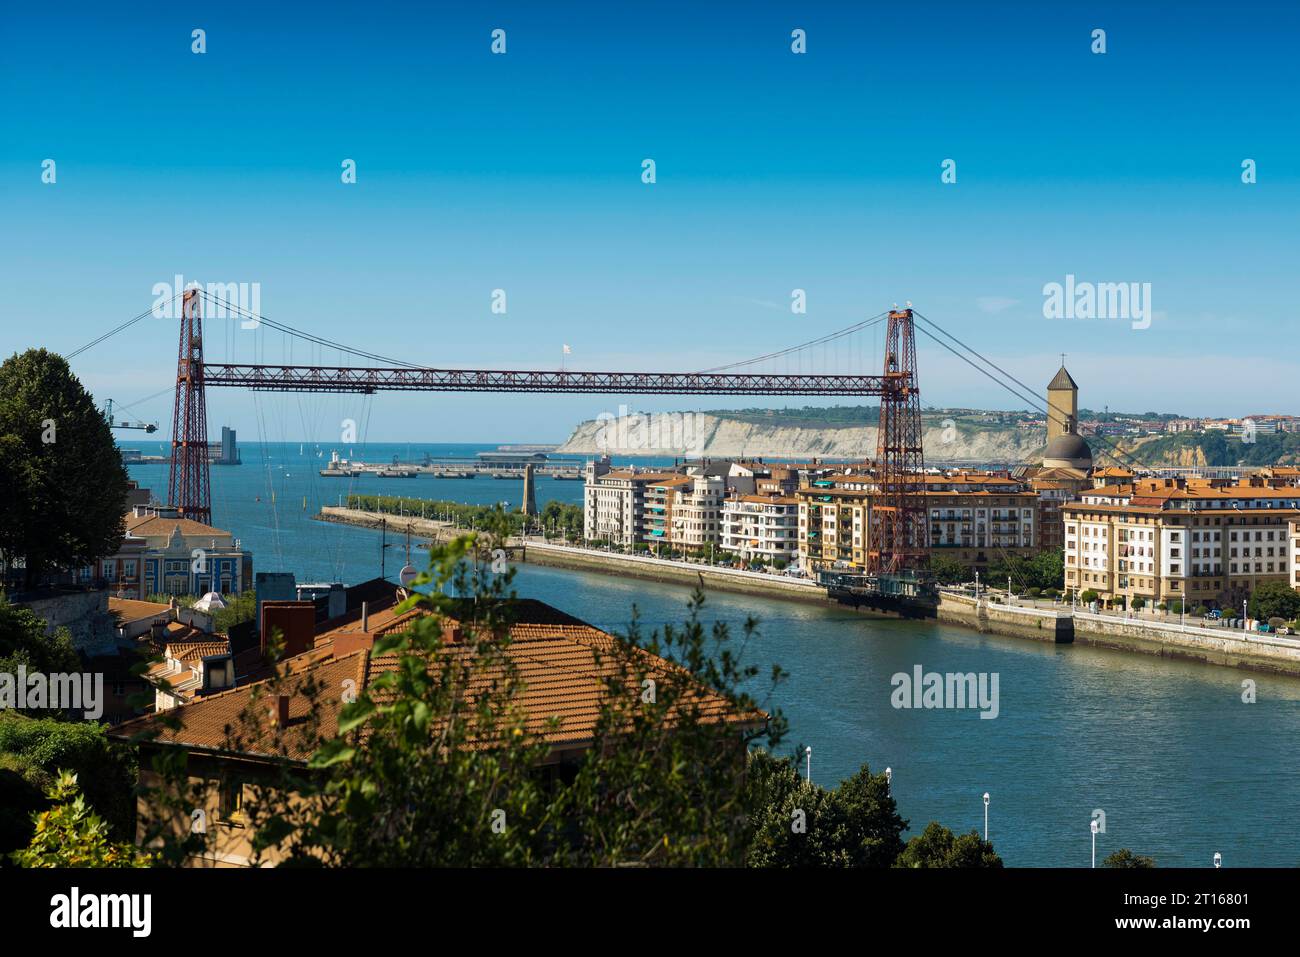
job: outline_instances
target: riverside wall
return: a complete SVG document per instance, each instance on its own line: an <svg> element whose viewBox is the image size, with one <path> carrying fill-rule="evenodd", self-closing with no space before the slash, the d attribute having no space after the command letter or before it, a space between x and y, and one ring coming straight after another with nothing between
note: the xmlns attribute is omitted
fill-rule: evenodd
<svg viewBox="0 0 1300 957"><path fill-rule="evenodd" d="M828 600L826 589L817 583L780 575L721 568L636 555L612 554L551 543L530 541L523 545L525 561L542 565L600 572L657 581L692 585L735 592L824 603Z"/></svg>
<svg viewBox="0 0 1300 957"><path fill-rule="evenodd" d="M1300 642L1280 637L1213 628L1197 627L1157 621L1130 619L1081 611L1056 611L1023 606L996 605L984 600L977 605L972 597L944 592L938 609L938 619L988 633L1062 643L1075 643L1237 668L1300 676Z"/></svg>

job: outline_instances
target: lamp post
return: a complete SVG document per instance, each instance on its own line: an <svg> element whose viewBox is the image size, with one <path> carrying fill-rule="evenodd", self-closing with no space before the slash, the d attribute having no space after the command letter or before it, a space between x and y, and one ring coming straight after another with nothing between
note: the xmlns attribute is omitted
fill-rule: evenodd
<svg viewBox="0 0 1300 957"><path fill-rule="evenodd" d="M1092 837L1092 868L1096 868L1096 836L1099 831L1099 826L1098 822L1095 818L1090 821L1090 829Z"/></svg>
<svg viewBox="0 0 1300 957"><path fill-rule="evenodd" d="M988 820L990 799L990 795L988 792L984 792L983 796L984 812L984 840L988 842Z"/></svg>
<svg viewBox="0 0 1300 957"><path fill-rule="evenodd" d="M1217 869L1221 868L1222 864L1222 854L1216 851L1213 858L1214 866Z"/></svg>
<svg viewBox="0 0 1300 957"><path fill-rule="evenodd" d="M805 748L806 760L806 779L809 784L811 784L811 758L812 750L810 746Z"/></svg>
<svg viewBox="0 0 1300 957"><path fill-rule="evenodd" d="M1248 601L1244 598L1242 602L1243 612L1242 618L1243 620L1243 629L1248 631L1247 610Z"/></svg>

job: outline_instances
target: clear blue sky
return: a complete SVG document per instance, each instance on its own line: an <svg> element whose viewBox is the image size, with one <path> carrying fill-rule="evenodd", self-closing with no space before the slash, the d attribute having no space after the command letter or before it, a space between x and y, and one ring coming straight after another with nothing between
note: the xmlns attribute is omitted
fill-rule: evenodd
<svg viewBox="0 0 1300 957"><path fill-rule="evenodd" d="M0 355L38 345L66 352L150 307L155 282L259 282L266 316L385 354L443 366L557 367L563 342L572 368L694 370L762 353L847 325L906 299L1034 385L1046 385L1064 351L1086 407L1227 415L1300 410L1292 345L1300 204L1297 14L1272 3L1243 9L1200 3L809 4L375 3L360 4L179 3L8 5L0 16L0 209L4 210ZM558 441L573 422L616 407L621 397L387 396L373 399L370 439ZM152 319L73 361L94 394L128 403L166 388L174 372L175 323ZM1081 280L1151 282L1155 321L1144 331L1118 320L1045 320L1042 287L1071 273ZM920 380L926 404L1017 407L1021 404L922 340ZM267 438L330 439L333 418L363 412L360 399L262 399L261 414L287 422ZM255 438L255 404L249 395L212 390L208 418ZM209 356L252 359L250 334L209 325ZM634 400L642 408L713 408L758 400ZM150 419L169 420L166 395L135 410ZM279 337L260 334L266 360L288 358ZM807 289L808 315L789 313L791 289ZM507 55L490 54L490 32L507 30ZM358 162L358 184L339 183L344 158ZM808 53L791 54L790 31L806 29ZM190 53L192 29L207 30L207 54ZM1090 53L1092 29L1107 30L1107 54ZM940 163L955 159L959 182L941 185ZM1258 184L1241 184L1244 158L1258 162ZM658 183L641 183L641 160L656 160ZM489 311L494 288L508 294L507 315ZM45 158L57 161L57 185L40 182Z"/></svg>

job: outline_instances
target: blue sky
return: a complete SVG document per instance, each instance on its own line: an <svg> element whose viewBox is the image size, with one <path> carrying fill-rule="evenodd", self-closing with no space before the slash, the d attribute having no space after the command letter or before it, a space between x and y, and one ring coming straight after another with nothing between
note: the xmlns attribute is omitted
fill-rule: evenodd
<svg viewBox="0 0 1300 957"><path fill-rule="evenodd" d="M1286 9L1165 3L845 4L374 3L357 5L141 3L126 7L9 5L0 16L2 263L0 355L38 345L67 352L151 306L153 285L173 278L259 283L266 316L387 355L452 367L556 368L565 342L571 368L692 370L757 355L842 327L906 299L1029 383L1045 385L1064 351L1086 407L1228 415L1300 410L1291 346L1300 198L1297 14ZM573 423L629 401L638 408L718 408L762 400L386 395L372 400L370 439L558 441ZM74 360L74 369L98 397L129 403L167 388L174 372L175 322L150 319ZM259 416L288 423L267 439L330 439L333 419L363 413L358 398L261 398L213 389L208 418L254 437ZM1151 282L1155 321L1142 331L1121 320L1045 320L1042 287L1070 274L1095 282ZM1016 407L1022 404L922 339L919 376L926 404ZM228 323L208 326L209 357L288 359L278 334L238 332ZM148 419L169 420L169 396L132 410ZM807 315L789 313L793 288L807 290ZM489 52L493 28L506 29L507 55ZM807 30L807 54L790 52L791 29ZM207 53L191 53L192 29L207 30ZM1107 53L1090 52L1092 29L1106 29ZM356 160L357 184L340 183L340 163ZM940 183L942 160L957 161L957 183ZM1240 182L1244 158L1257 161L1258 183ZM641 183L642 159L656 160L657 183ZM57 161L57 184L41 183L41 162ZM489 310L496 288L507 291L507 314Z"/></svg>

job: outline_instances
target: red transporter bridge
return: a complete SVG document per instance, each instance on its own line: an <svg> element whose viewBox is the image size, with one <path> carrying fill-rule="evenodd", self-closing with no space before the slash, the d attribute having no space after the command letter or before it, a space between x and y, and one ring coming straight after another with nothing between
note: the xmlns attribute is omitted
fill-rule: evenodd
<svg viewBox="0 0 1300 957"><path fill-rule="evenodd" d="M915 494L917 478L923 474L922 430L912 309L889 310L883 375L805 373L703 372L613 372L443 369L424 367L362 367L204 363L199 298L211 298L201 290L190 290L183 299L168 500L184 516L207 522L211 515L204 394L207 387L241 388L259 391L369 394L385 391L498 392L673 395L682 394L876 397L880 400L877 463L879 496L870 525L869 578L902 578L927 565L928 543L924 496Z"/></svg>

